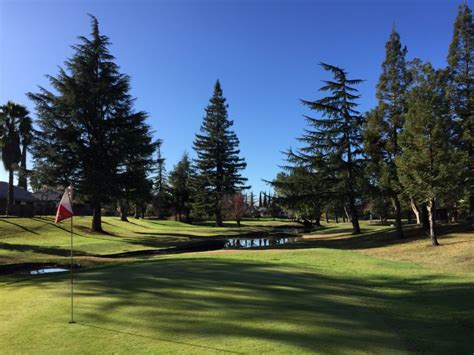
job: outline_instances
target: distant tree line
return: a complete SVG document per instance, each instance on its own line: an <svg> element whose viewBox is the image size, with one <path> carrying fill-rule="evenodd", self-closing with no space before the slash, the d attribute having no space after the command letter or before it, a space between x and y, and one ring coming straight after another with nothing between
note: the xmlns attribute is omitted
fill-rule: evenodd
<svg viewBox="0 0 474 355"><path fill-rule="evenodd" d="M461 217L473 221L474 197L474 158L473 154L474 124L474 31L472 13L467 4L461 4L455 21L452 41L448 53L446 68L436 69L429 63L416 58L410 61L406 60L407 50L401 43L399 34L394 28L385 47L386 53L376 91L378 105L364 115L358 111L359 93L356 86L363 80L349 78L345 70L329 64L320 64L332 77L324 81L319 90L328 94L316 101L301 100L312 112L319 113L319 117L305 116L307 127L300 139L301 148L287 151L288 163L271 183L276 190L278 204L300 218L314 221L317 225L323 214L337 219L341 215L351 221L354 235L360 233L359 219L361 214L378 215L383 222L390 216L394 218L397 236L403 239L402 214L412 209L418 223L425 227L434 245L438 245L435 230L436 209L442 206L445 220L449 217L456 221Z"/></svg>

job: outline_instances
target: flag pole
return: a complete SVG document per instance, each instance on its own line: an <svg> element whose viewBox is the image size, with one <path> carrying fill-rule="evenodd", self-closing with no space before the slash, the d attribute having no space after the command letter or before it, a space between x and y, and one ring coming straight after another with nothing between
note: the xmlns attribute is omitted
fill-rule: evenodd
<svg viewBox="0 0 474 355"><path fill-rule="evenodd" d="M75 323L74 318L74 308L73 297L74 285L73 264L73 216L71 216L71 226L70 224L71 232L70 239L71 243L70 264L70 283L71 289L70 289L71 309L71 318L69 322L70 324Z"/></svg>

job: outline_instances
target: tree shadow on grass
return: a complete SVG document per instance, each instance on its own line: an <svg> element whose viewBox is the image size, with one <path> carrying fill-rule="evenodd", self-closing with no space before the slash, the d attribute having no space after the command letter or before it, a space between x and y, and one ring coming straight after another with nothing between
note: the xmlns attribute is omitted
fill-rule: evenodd
<svg viewBox="0 0 474 355"><path fill-rule="evenodd" d="M43 217L33 217L32 219L42 223L50 225L63 231L66 233L70 234L71 231L70 228L62 227L61 225L54 223L54 219L47 218ZM73 229L73 235L84 237L88 237L85 235L77 233L77 229L82 229L77 227L80 227L78 226L74 226Z"/></svg>
<svg viewBox="0 0 474 355"><path fill-rule="evenodd" d="M2 249L17 252L29 252L37 254L41 254L53 256L62 256L62 257L70 255L70 250L66 248L65 249L54 247L37 246L33 245L18 244L6 243L0 242L0 249ZM75 256L94 256L82 251L75 250L74 253Z"/></svg>
<svg viewBox="0 0 474 355"><path fill-rule="evenodd" d="M11 220L5 219L1 218L3 219L0 219L0 222L6 223L12 225L13 225L27 232L37 235L39 235L39 233L22 225L12 222Z"/></svg>
<svg viewBox="0 0 474 355"><path fill-rule="evenodd" d="M88 327L98 330L104 330L108 332L112 332L118 334L135 337L143 338L155 341L170 343L174 345L180 345L189 346L195 348L199 348L205 350L209 350L221 352L237 354L241 354L241 353L233 351L222 349L217 348L209 346L195 344L191 343L183 342L177 340L165 339L156 337L148 336L130 332L126 332L114 329L107 328L79 322L77 324Z"/></svg>
<svg viewBox="0 0 474 355"><path fill-rule="evenodd" d="M467 353L472 351L471 337L474 325L473 308L469 306L474 298L473 282L454 281L435 275L412 276L389 271L362 277L343 275L324 275L308 269L300 269L276 262L269 263L201 257L130 264L125 268L109 268L79 272L77 276L76 311L78 321L84 325L122 332L133 328L130 340L135 336L148 337L152 340L179 339L181 333L186 343L232 351L283 352L402 352ZM54 282L64 282L62 277L36 278L36 283L45 283L45 287L55 287Z"/></svg>
<svg viewBox="0 0 474 355"><path fill-rule="evenodd" d="M369 230L360 235L354 235L348 234L353 230L337 229L328 228L310 235L308 239L304 239L297 243L291 243L280 246L279 248L292 249L318 248L320 247L347 250L352 250L376 248L392 245L409 243L418 240L426 239L428 243L429 240L422 228L416 225L404 226L404 238L398 238L394 229L376 230ZM440 236L456 232L462 232L467 230L468 226L457 224L455 225L441 225L437 227L437 233ZM443 242L440 242L442 247Z"/></svg>

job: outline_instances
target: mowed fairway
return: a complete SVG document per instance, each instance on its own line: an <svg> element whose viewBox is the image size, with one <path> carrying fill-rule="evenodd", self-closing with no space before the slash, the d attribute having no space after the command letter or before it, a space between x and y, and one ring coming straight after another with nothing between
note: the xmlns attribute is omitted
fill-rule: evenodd
<svg viewBox="0 0 474 355"><path fill-rule="evenodd" d="M268 352L291 353L314 352L345 352L398 353L417 352L470 354L474 349L474 277L469 273L441 273L410 262L391 261L349 250L316 248L298 250L222 251L157 257L148 260L86 269L78 272L76 290L76 324L69 325L69 287L67 274L31 276L13 275L0 277L0 348L2 353L142 353L165 352L170 353Z"/></svg>

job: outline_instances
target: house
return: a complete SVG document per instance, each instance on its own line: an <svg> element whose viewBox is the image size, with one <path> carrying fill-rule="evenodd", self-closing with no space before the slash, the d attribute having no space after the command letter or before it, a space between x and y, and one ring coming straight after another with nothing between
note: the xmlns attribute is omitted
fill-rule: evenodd
<svg viewBox="0 0 474 355"><path fill-rule="evenodd" d="M59 192L51 190L41 190L33 193L33 196L37 199L36 208L36 214L41 216L50 215L55 215L56 213L57 207L63 195Z"/></svg>
<svg viewBox="0 0 474 355"><path fill-rule="evenodd" d="M32 193L25 190L16 186L13 187L14 200L14 204L13 209L10 213L11 215L23 217L33 217L35 213L35 205L37 200ZM0 214L4 214L6 210L7 203L8 189L8 183L0 181Z"/></svg>
<svg viewBox="0 0 474 355"><path fill-rule="evenodd" d="M64 191L57 191L49 189L45 190L39 190L34 192L33 195L37 200L36 205L36 214L40 216L53 216L56 214L59 203L63 195ZM92 211L91 207L87 204L82 203L77 200L73 204L74 215L81 216L87 215L91 215Z"/></svg>

